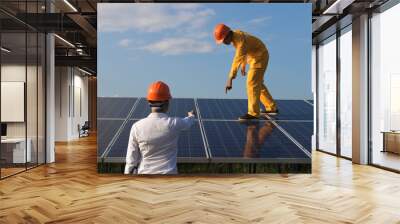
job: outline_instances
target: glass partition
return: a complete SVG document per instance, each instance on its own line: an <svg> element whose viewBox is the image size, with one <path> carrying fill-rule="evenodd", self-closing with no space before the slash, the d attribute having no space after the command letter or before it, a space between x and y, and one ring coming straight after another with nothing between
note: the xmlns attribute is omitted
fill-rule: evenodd
<svg viewBox="0 0 400 224"><path fill-rule="evenodd" d="M400 43L400 33L398 30L398 23L400 20L400 4L399 4L379 14L374 15L371 20L372 59L371 88L371 133L372 147L371 162L376 165L396 170L400 170L400 65L399 61Z"/></svg>
<svg viewBox="0 0 400 224"><path fill-rule="evenodd" d="M336 82L336 35L334 35L321 43L318 48L318 96L318 149L321 150L332 153L336 153Z"/></svg>
<svg viewBox="0 0 400 224"><path fill-rule="evenodd" d="M0 45L1 49L0 66L0 88L1 92L0 103L1 138L0 151L0 178L4 178L11 175L21 172L45 162L45 63L46 57L45 46L46 42L45 35L29 25L17 20L11 16L0 12ZM33 2L20 1L18 4L1 2L0 7L6 7L9 9L14 9L19 13L38 13L43 12L44 1L31 1Z"/></svg>
<svg viewBox="0 0 400 224"><path fill-rule="evenodd" d="M341 155L348 158L352 158L352 31L351 25L341 31L340 42L340 102L340 149Z"/></svg>
<svg viewBox="0 0 400 224"><path fill-rule="evenodd" d="M26 170L26 162L30 162L31 151L27 150L27 140L26 135L27 131L26 120L26 77L27 73L26 60L27 56L26 47L26 32L12 32L8 33L2 32L1 39L2 54L1 59L1 122L2 126L1 149L1 158L2 162L1 173L2 177L8 176Z"/></svg>

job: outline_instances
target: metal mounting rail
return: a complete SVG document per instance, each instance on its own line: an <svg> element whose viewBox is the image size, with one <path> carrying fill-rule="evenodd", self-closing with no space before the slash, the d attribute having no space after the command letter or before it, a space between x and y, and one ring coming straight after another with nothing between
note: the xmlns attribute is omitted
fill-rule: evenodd
<svg viewBox="0 0 400 224"><path fill-rule="evenodd" d="M199 125L205 149L207 159L209 159L210 160L212 156L209 145L207 137L205 133L204 127L201 116L201 113L198 105L197 98L194 98L195 106L196 108Z"/></svg>
<svg viewBox="0 0 400 224"><path fill-rule="evenodd" d="M304 103L305 102L310 105L313 106L315 105L313 104L307 100L304 99Z"/></svg>

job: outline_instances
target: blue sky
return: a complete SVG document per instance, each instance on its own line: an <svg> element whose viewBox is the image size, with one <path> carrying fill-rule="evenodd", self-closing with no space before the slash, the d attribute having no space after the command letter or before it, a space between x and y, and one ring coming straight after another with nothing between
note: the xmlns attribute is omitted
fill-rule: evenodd
<svg viewBox="0 0 400 224"><path fill-rule="evenodd" d="M216 45L213 36L213 27L219 23L224 23L234 29L239 29L259 37L266 45L271 55L264 82L275 99L307 99L311 97L311 4L283 4L237 3L209 4L109 3L100 3L98 13L98 96L145 96L149 83L160 79L170 85L173 97L224 98L246 98L246 78L238 74L233 84L233 90L226 94L224 88L233 57L235 52L232 46Z"/></svg>

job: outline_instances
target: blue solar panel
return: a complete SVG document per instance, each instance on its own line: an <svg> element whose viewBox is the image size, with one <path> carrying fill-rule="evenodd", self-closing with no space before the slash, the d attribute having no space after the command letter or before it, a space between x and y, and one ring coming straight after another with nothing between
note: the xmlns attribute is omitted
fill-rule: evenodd
<svg viewBox="0 0 400 224"><path fill-rule="evenodd" d="M100 118L126 118L128 115L134 104L137 99L135 98L127 98L107 97L98 97L97 102L97 117Z"/></svg>
<svg viewBox="0 0 400 224"><path fill-rule="evenodd" d="M241 123L234 121L203 121L205 132L211 153L211 160L216 159L225 159L227 162L230 159L243 159L243 161L249 160L288 159L308 159L308 156L296 145L270 122Z"/></svg>
<svg viewBox="0 0 400 224"><path fill-rule="evenodd" d="M130 131L132 126L136 121L134 120L128 120L119 136L112 146L110 151L107 156L110 157L126 157L127 148L128 144Z"/></svg>
<svg viewBox="0 0 400 224"><path fill-rule="evenodd" d="M188 112L192 110L195 110L195 106L194 99L182 98L173 98L170 102L169 109L167 114L172 117L186 117ZM140 119L144 118L148 116L150 112L150 108L146 99L142 98L135 109L131 117L131 119Z"/></svg>
<svg viewBox="0 0 400 224"><path fill-rule="evenodd" d="M236 161L245 162L282 161L279 159L289 159L290 161L298 159L309 159L305 153L283 133L269 121L262 121L250 124L233 121L247 112L247 99L197 99L198 105L203 121L205 134L211 155L211 162L229 162ZM109 161L116 161L123 162L125 158L131 126L138 120L148 116L150 109L145 98L141 98L129 119L127 117L137 98L117 98L105 97L99 98L98 121L98 156L102 155L123 122L127 122L105 158L115 159ZM313 130L313 121L313 106L302 100L277 100L279 114L271 117L305 148L311 151L311 137ZM198 122L188 131L182 132L178 141L178 161L194 161L207 159L202 133ZM168 115L174 117L185 117L188 111L195 109L195 99L176 98L171 100ZM307 120L307 122L301 122L292 120Z"/></svg>
<svg viewBox="0 0 400 224"><path fill-rule="evenodd" d="M216 119L233 120L237 120L239 116L243 115L243 114L247 113L247 99L199 99L197 100L202 119Z"/></svg>
<svg viewBox="0 0 400 224"><path fill-rule="evenodd" d="M97 122L97 132L98 156L101 156L116 133L123 122L123 120L106 120L98 119Z"/></svg>
<svg viewBox="0 0 400 224"><path fill-rule="evenodd" d="M206 157L203 140L199 126L197 122L191 127L191 129L186 131L182 131L178 141L178 158L191 158ZM118 138L113 145L110 152L109 151L108 157L125 157L126 155L129 138L130 131L132 126L137 120L129 120Z"/></svg>
<svg viewBox="0 0 400 224"><path fill-rule="evenodd" d="M302 100L278 100L276 101L279 112L276 116L270 116L276 120L313 120L313 107L308 104Z"/></svg>
<svg viewBox="0 0 400 224"><path fill-rule="evenodd" d="M288 122L284 121L276 123L283 128L306 149L311 152L311 139L313 132L313 122Z"/></svg>

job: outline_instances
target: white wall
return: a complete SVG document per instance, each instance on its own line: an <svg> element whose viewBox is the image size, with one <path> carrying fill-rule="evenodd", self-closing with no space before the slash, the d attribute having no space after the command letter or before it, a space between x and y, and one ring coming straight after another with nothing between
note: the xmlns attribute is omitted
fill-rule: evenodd
<svg viewBox="0 0 400 224"><path fill-rule="evenodd" d="M55 120L56 125L55 138L56 141L67 141L79 138L78 125L83 125L88 119L88 78L81 72L77 69L72 67L56 67L56 76L55 107ZM81 108L78 108L80 104Z"/></svg>
<svg viewBox="0 0 400 224"><path fill-rule="evenodd" d="M68 109L69 105L68 100L69 100L68 91L70 81L69 72L69 68L65 67L56 67L55 70L55 141L66 141L68 138L68 118L69 114Z"/></svg>

